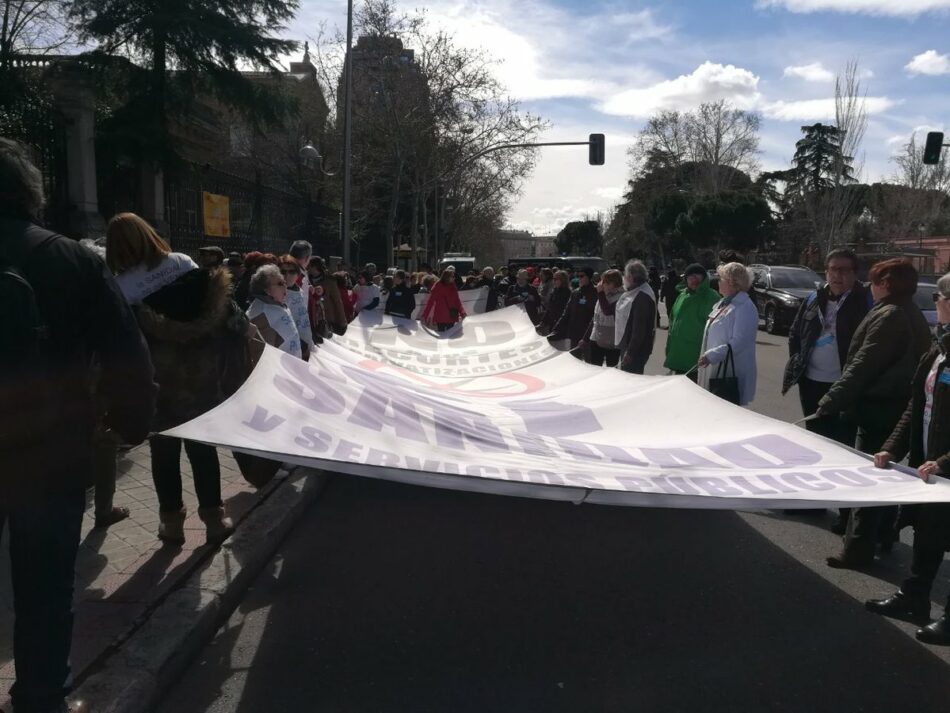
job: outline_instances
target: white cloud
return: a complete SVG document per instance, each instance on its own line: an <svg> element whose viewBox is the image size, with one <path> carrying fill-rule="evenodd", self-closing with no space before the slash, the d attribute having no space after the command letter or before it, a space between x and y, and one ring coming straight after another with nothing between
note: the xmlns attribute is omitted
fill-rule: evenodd
<svg viewBox="0 0 950 713"><path fill-rule="evenodd" d="M600 187L593 190L593 194L597 197L619 202L622 198L624 193L624 188L621 186L611 186L607 187Z"/></svg>
<svg viewBox="0 0 950 713"><path fill-rule="evenodd" d="M766 118L782 121L834 120L836 115L834 98L794 101L778 101L766 104L761 107ZM869 115L885 112L899 103L887 97L865 97L865 107Z"/></svg>
<svg viewBox="0 0 950 713"><path fill-rule="evenodd" d="M835 78L834 73L824 67L820 62L810 64L797 66L789 66L784 69L783 76L801 79L810 82L832 82Z"/></svg>
<svg viewBox="0 0 950 713"><path fill-rule="evenodd" d="M778 7L796 13L835 12L905 17L912 17L932 11L950 10L950 0L759 0L757 6L761 8Z"/></svg>
<svg viewBox="0 0 950 713"><path fill-rule="evenodd" d="M929 50L925 52L917 55L905 66L906 70L912 74L919 74L935 76L940 75L950 74L950 57L946 54L940 55L934 50Z"/></svg>
<svg viewBox="0 0 950 713"><path fill-rule="evenodd" d="M726 99L739 108L752 109L760 98L758 90L759 78L748 70L731 65L724 65L706 61L690 74L657 83L649 87L625 90L604 101L599 109L606 113L621 116L644 118L663 110L687 110L704 102Z"/></svg>

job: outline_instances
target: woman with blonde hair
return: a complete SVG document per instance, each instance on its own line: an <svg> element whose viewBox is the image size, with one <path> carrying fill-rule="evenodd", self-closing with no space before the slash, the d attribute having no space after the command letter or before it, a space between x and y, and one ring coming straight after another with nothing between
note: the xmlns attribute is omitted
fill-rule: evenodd
<svg viewBox="0 0 950 713"><path fill-rule="evenodd" d="M700 351L698 384L709 391L714 379L736 377L738 385L737 405L746 405L754 400L757 376L755 344L758 327L758 311L748 294L752 281L750 271L742 264L735 262L718 266L719 292L724 298L714 305L707 322Z"/></svg>
<svg viewBox="0 0 950 713"><path fill-rule="evenodd" d="M140 305L145 298L199 267L188 255L173 252L168 244L144 219L133 213L119 213L110 220L106 236L106 262L131 306Z"/></svg>
<svg viewBox="0 0 950 713"><path fill-rule="evenodd" d="M228 270L202 270L187 256L174 252L141 217L125 212L114 217L107 226L106 262L117 274L117 282L128 300L135 306L138 320L149 346L159 389L157 409L152 430L158 432L173 428L214 408L223 401L226 387L223 367L233 341L246 338L249 322L231 298L231 276ZM182 445L192 466L199 517L205 524L209 542L224 540L233 530L232 522L224 514L220 481L220 465L215 447L165 436L150 437L153 479L160 504L158 538L173 544L183 545L186 510L183 502L180 461Z"/></svg>

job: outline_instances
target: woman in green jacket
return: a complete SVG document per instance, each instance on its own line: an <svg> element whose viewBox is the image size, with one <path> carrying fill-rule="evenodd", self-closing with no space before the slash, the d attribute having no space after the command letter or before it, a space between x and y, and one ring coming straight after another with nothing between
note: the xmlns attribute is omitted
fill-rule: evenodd
<svg viewBox="0 0 950 713"><path fill-rule="evenodd" d="M686 270L684 276L685 284L677 287L680 292L671 312L664 367L675 373L684 374L697 367L705 326L714 305L719 301L720 297L710 286L706 270L700 264L692 264ZM695 380L695 370L690 376Z"/></svg>

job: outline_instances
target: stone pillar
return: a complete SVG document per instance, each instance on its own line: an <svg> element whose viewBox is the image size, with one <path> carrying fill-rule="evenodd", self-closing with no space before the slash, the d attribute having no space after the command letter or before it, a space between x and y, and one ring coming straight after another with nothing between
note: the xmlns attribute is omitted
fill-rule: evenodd
<svg viewBox="0 0 950 713"><path fill-rule="evenodd" d="M51 84L57 108L66 118L67 181L69 207L69 232L74 236L94 238L102 237L105 232L105 224L99 212L96 175L95 134L95 94L92 82L81 65L71 62L64 62L56 67L51 77Z"/></svg>

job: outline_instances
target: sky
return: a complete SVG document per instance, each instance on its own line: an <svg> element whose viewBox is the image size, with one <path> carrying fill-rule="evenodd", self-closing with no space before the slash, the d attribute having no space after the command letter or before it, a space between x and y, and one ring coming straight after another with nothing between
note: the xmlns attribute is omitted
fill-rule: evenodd
<svg viewBox="0 0 950 713"><path fill-rule="evenodd" d="M759 161L764 171L788 167L802 125L834 119L834 79L850 60L859 62L870 121L858 161L864 181L884 180L895 172L891 158L913 133L946 127L950 116L950 0L666 0L662 2L593 2L580 0L433 0L421 6L396 1L402 11L424 9L432 26L452 33L459 45L481 48L498 60L496 74L523 108L551 123L542 141L577 141L596 131L606 135L606 166L588 167L586 147L542 148L537 165L509 212L507 225L541 235L557 233L566 222L609 209L619 201L630 175L628 152L648 116L664 109L689 110L702 102L722 99L762 115ZM341 0L301 0L301 10L289 33L304 39L317 35L320 23L345 27L345 3Z"/></svg>

